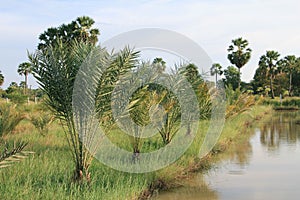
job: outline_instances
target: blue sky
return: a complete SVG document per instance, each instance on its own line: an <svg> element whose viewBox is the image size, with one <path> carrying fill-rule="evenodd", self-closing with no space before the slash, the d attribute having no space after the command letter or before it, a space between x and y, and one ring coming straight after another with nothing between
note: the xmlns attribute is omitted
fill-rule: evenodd
<svg viewBox="0 0 300 200"><path fill-rule="evenodd" d="M38 35L51 26L58 26L63 23L68 23L79 16L86 15L92 17L96 22L95 26L101 30L100 43L120 33L140 28L163 28L175 31L185 35L199 44L208 54L214 62L219 62L224 68L230 64L227 59L227 49L232 39L242 36L248 40L253 51L252 59L242 70L242 79L247 82L252 79L260 56L267 50L278 50L282 56L293 54L300 56L300 16L299 12L300 2L296 0L247 0L243 1L229 0L193 0L181 1L173 0L109 1L87 0L83 1L75 0L49 0L45 1L31 0L2 0L0 4L0 69L5 77L5 82L2 88L6 88L12 81L20 82L24 78L17 74L17 67L22 62L27 61L27 50L33 52L38 42ZM28 83L34 87L38 86L32 76Z"/></svg>

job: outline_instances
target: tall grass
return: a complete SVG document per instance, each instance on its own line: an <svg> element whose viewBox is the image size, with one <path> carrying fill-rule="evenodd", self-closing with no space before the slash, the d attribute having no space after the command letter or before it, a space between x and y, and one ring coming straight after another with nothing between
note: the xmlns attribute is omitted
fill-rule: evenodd
<svg viewBox="0 0 300 200"><path fill-rule="evenodd" d="M4 199L8 200L13 199L73 199L132 199L138 195L143 190L147 187L154 178L154 174L133 174L116 171L106 166L95 160L90 170L93 175L90 185L78 185L70 182L73 172L71 167L73 162L69 158L70 151L62 129L56 121L48 127L50 132L46 137L42 137L33 126L29 126L25 132L7 136L9 140L18 140L22 138L29 143L25 150L30 151L35 151L36 153L17 165L4 169L0 170L0 199ZM26 122L20 126L25 126L30 122Z"/></svg>

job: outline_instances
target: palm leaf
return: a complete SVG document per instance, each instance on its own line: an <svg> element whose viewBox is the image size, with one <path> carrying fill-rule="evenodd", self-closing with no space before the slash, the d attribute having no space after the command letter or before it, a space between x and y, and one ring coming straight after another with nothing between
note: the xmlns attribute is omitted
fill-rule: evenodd
<svg viewBox="0 0 300 200"><path fill-rule="evenodd" d="M0 154L0 169L8 167L17 162L19 162L23 160L28 157L28 155L33 153L34 152L24 151L23 150L27 145L27 143L23 142L17 142L19 143L14 143L14 145L12 146L7 143L4 144L4 148Z"/></svg>

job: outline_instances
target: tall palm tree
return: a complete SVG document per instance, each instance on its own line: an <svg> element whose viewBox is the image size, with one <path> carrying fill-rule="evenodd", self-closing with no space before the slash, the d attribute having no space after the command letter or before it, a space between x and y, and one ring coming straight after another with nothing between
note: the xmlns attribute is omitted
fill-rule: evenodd
<svg viewBox="0 0 300 200"><path fill-rule="evenodd" d="M267 51L265 55L261 56L259 62L259 66L266 69L267 71L267 76L269 77L270 81L270 86L272 98L273 100L275 96L274 95L273 81L274 81L276 74L278 71L279 62L278 61L280 55L278 52L271 50L273 51Z"/></svg>
<svg viewBox="0 0 300 200"><path fill-rule="evenodd" d="M0 85L1 87L4 81L4 77L0 69Z"/></svg>
<svg viewBox="0 0 300 200"><path fill-rule="evenodd" d="M47 29L44 33L40 34L39 38L40 42L38 45L38 49L40 50L45 48L49 45L54 45L58 42L56 41L59 40L64 43L72 43L70 42L76 40L79 42L89 42L89 43L94 45L96 44L98 40L98 36L100 33L99 29L95 28L92 28L95 22L93 19L87 16L82 16L80 17L68 24L63 24L58 27L53 28L53 27Z"/></svg>
<svg viewBox="0 0 300 200"><path fill-rule="evenodd" d="M28 76L31 72L32 74L32 66L31 64L27 62L25 62L21 63L18 67L18 70L17 71L20 75L24 75L25 77L25 83L24 90L24 94L26 94L26 90L28 87Z"/></svg>
<svg viewBox="0 0 300 200"><path fill-rule="evenodd" d="M245 40L242 38L238 38L234 40L232 40L233 45L230 45L228 49L226 50L229 52L228 57L229 61L238 68L239 74L241 74L240 70L250 59L252 50L249 48L247 48L248 44L249 44L247 40ZM239 81L238 88L240 88L240 79Z"/></svg>
<svg viewBox="0 0 300 200"><path fill-rule="evenodd" d="M77 18L75 24L76 22L77 27L76 27L80 37L82 40L83 41L88 41L95 45L98 40L98 35L100 34L99 29L93 28L91 27L93 26L95 22L92 18L86 16L82 16Z"/></svg>
<svg viewBox="0 0 300 200"><path fill-rule="evenodd" d="M280 61L281 65L281 66L286 73L288 73L289 77L289 96L292 96L292 77L294 72L296 72L297 68L297 67L299 64L298 60L295 55L289 55L285 57Z"/></svg>
<svg viewBox="0 0 300 200"><path fill-rule="evenodd" d="M211 69L211 75L214 76L215 74L216 83L216 87L217 85L217 81L218 81L217 77L218 75L222 75L223 74L222 67L219 63L214 63L211 68L210 71Z"/></svg>

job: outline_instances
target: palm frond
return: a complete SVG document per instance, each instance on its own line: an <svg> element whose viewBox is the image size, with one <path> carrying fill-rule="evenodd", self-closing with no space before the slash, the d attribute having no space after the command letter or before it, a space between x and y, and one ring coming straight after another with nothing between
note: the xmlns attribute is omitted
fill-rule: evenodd
<svg viewBox="0 0 300 200"><path fill-rule="evenodd" d="M32 154L34 152L23 151L23 150L27 145L27 143L23 142L16 142L18 143L14 143L13 146L12 146L7 143L4 144L4 147L0 153L0 169L8 167L17 162L19 162L23 160L28 157L28 155Z"/></svg>

